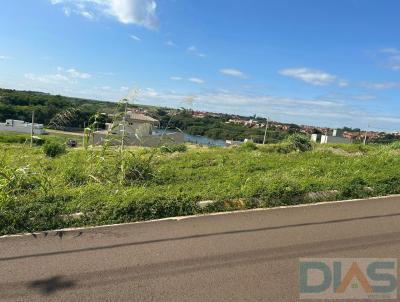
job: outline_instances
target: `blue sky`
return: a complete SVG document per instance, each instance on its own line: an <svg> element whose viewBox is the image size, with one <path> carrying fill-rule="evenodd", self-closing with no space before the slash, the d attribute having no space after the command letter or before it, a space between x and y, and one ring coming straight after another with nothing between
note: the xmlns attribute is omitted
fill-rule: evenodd
<svg viewBox="0 0 400 302"><path fill-rule="evenodd" d="M65 95L114 101L136 93L136 102L174 107L190 107L200 110L267 116L275 120L315 125L366 127L378 130L400 130L400 2L396 0L274 0L201 0L2 0L0 12L0 87L43 91Z"/></svg>

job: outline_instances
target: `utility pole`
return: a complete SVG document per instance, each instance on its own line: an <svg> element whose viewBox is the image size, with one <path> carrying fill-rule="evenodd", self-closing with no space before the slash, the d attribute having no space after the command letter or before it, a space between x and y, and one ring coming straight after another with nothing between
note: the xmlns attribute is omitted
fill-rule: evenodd
<svg viewBox="0 0 400 302"><path fill-rule="evenodd" d="M84 125L83 130L83 139L82 144L84 150L85 148L85 142L86 128L86 122L84 122L83 127Z"/></svg>
<svg viewBox="0 0 400 302"><path fill-rule="evenodd" d="M367 135L367 131L365 131L364 139L363 143L364 147L366 145Z"/></svg>
<svg viewBox="0 0 400 302"><path fill-rule="evenodd" d="M34 146L33 145L34 128L34 124L35 112L36 111L32 110L32 114L31 129L30 147Z"/></svg>
<svg viewBox="0 0 400 302"><path fill-rule="evenodd" d="M122 123L122 131L121 148L121 153L123 150L124 146L125 130L126 119L127 109L128 101L126 98L125 102L125 106L123 118Z"/></svg>
<svg viewBox="0 0 400 302"><path fill-rule="evenodd" d="M363 144L365 147L367 139L367 134L369 126L369 124L365 132Z"/></svg>
<svg viewBox="0 0 400 302"><path fill-rule="evenodd" d="M267 117L266 125L264 135L263 142L263 146L265 144L266 140L267 131L269 123L269 117Z"/></svg>

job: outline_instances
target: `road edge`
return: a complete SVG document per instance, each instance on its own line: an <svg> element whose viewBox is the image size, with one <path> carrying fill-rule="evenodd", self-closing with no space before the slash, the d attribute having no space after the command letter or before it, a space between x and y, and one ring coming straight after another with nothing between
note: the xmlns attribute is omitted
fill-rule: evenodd
<svg viewBox="0 0 400 302"><path fill-rule="evenodd" d="M114 227L123 226L135 225L140 224L148 224L169 221L178 221L183 220L194 219L200 217L211 216L228 215L244 213L248 213L262 211L275 211L284 209L299 208L313 207L320 206L328 206L334 204L342 204L355 203L378 199L384 199L399 198L400 194L391 194L393 195L380 196L372 197L364 199L354 199L331 201L325 201L313 203L293 205L275 207L271 208L261 208L238 210L201 214L182 216L177 216L165 218L143 221L129 222L123 223L102 225L75 227L28 233L22 233L6 235L0 236L0 240L2 239L23 237L30 236L38 236L42 234L54 234L76 232L88 230L94 230Z"/></svg>

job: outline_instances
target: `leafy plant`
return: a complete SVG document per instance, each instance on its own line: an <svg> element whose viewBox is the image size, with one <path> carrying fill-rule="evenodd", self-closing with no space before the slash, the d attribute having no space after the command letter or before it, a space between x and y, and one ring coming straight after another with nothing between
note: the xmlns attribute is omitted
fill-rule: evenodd
<svg viewBox="0 0 400 302"><path fill-rule="evenodd" d="M252 141L248 141L239 146L243 150L255 150L257 149L257 145L253 142Z"/></svg>
<svg viewBox="0 0 400 302"><path fill-rule="evenodd" d="M304 152L312 150L312 146L310 138L308 136L296 133L288 137L288 142L292 145L295 150L299 151Z"/></svg>
<svg viewBox="0 0 400 302"><path fill-rule="evenodd" d="M168 145L162 146L160 147L160 151L163 153L167 153L182 152L186 152L187 150L187 146L184 144L179 144L175 145Z"/></svg>
<svg viewBox="0 0 400 302"><path fill-rule="evenodd" d="M124 155L121 163L122 171L121 170L123 182L126 184L132 184L139 183L150 180L154 177L153 159L154 153L147 155L140 155L132 152L128 152L128 153Z"/></svg>
<svg viewBox="0 0 400 302"><path fill-rule="evenodd" d="M58 156L66 153L66 149L65 144L63 144L55 142L46 142L43 147L43 150L47 157L56 157Z"/></svg>

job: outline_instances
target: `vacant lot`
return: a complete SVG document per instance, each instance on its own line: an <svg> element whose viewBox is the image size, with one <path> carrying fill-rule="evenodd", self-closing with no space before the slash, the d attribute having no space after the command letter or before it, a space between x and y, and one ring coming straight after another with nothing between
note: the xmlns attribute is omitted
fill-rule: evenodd
<svg viewBox="0 0 400 302"><path fill-rule="evenodd" d="M76 226L145 220L180 215L258 207L270 207L282 205L400 193L400 151L397 144L386 146L320 146L311 151L303 152L286 150L277 145L249 146L230 148L203 148L199 147L179 148L175 150L136 148L122 153L116 149L72 149L54 158L44 155L42 145L31 148L26 144L10 141L0 143L0 234L4 234ZM209 201L206 206L200 201Z"/></svg>

